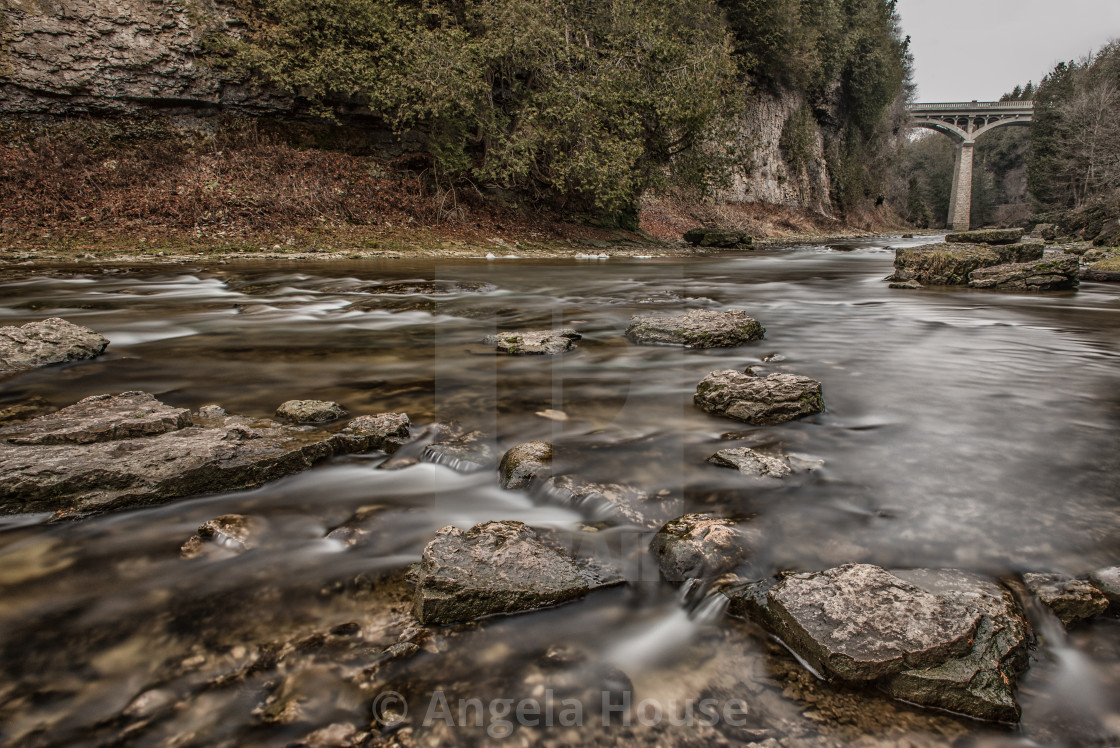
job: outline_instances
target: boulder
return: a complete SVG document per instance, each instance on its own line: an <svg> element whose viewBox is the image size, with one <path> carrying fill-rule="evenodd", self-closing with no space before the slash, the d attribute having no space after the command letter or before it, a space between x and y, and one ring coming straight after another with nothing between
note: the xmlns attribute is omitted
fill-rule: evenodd
<svg viewBox="0 0 1120 748"><path fill-rule="evenodd" d="M779 457L764 455L748 447L741 447L721 450L708 458L708 462L724 467L734 468L744 475L761 478L783 478L791 474L792 469L788 461Z"/></svg>
<svg viewBox="0 0 1120 748"><path fill-rule="evenodd" d="M694 403L703 410L713 414L732 418L756 425L775 425L824 411L824 404L820 383L807 377L791 374L772 374L763 378L732 370L723 370L710 373L698 384L694 397Z"/></svg>
<svg viewBox="0 0 1120 748"><path fill-rule="evenodd" d="M554 355L566 352L575 347L574 341L581 339L581 335L573 329L565 328L560 330L529 331L521 332L503 331L485 338L483 342L488 345L493 345L499 353L514 355Z"/></svg>
<svg viewBox="0 0 1120 748"><path fill-rule="evenodd" d="M1016 723L1022 714L1015 695L1015 684L1019 675L1026 669L1030 629L1011 593L992 581L967 571L918 569L892 572L898 577L925 591L963 606L980 617L970 649L959 656L929 667L907 669L888 677L881 685L891 695L913 703L944 709L981 719Z"/></svg>
<svg viewBox="0 0 1120 748"><path fill-rule="evenodd" d="M408 436L408 417L400 413L358 417L337 434L274 422L235 417L210 420L204 425L192 425L188 410L170 408L146 393L130 392L115 396L94 396L62 410L4 430L0 444L0 514L53 511L62 514L85 514L129 506L155 504L190 495L247 488L306 469L332 455L381 449L394 452Z"/></svg>
<svg viewBox="0 0 1120 748"><path fill-rule="evenodd" d="M93 358L101 355L110 341L94 331L59 318L49 318L41 321L28 323L21 326L10 326L0 327L0 374L15 372L66 362Z"/></svg>
<svg viewBox="0 0 1120 748"><path fill-rule="evenodd" d="M765 330L761 324L741 310L716 311L694 310L675 316L634 316L625 334L633 343L645 345L657 345L674 344L692 348L706 348L735 347L764 337Z"/></svg>
<svg viewBox="0 0 1120 748"><path fill-rule="evenodd" d="M748 527L744 521L718 517L706 514L686 514L665 524L655 535L650 547L657 559L663 576L670 581L683 581L689 579L707 579L729 571L750 556L762 535Z"/></svg>
<svg viewBox="0 0 1120 748"><path fill-rule="evenodd" d="M593 562L576 558L562 548L549 544L522 522L484 522L466 531L450 526L441 529L423 551L422 559L415 571L414 613L422 624L440 624L470 621L492 615L517 613L561 604L580 598L592 590L624 582L617 574Z"/></svg>
<svg viewBox="0 0 1120 748"><path fill-rule="evenodd" d="M344 417L349 414L342 406L334 402L314 400L289 400L280 405L276 411L276 416L294 423L311 424L333 421Z"/></svg>
<svg viewBox="0 0 1120 748"><path fill-rule="evenodd" d="M752 238L745 233L737 230L719 228L699 227L686 232L683 237L686 242L695 246L721 248L739 248L743 249L750 248L753 243Z"/></svg>
<svg viewBox="0 0 1120 748"><path fill-rule="evenodd" d="M1116 608L1120 607L1120 566L1114 566L1092 572L1089 576L1089 580L1107 599L1111 607Z"/></svg>
<svg viewBox="0 0 1120 748"><path fill-rule="evenodd" d="M1094 617L1108 609L1109 602L1105 595L1090 582L1054 573L1028 573L1023 575L1024 584L1037 598L1049 607L1062 623L1066 626Z"/></svg>
<svg viewBox="0 0 1120 748"><path fill-rule="evenodd" d="M969 286L973 288L1020 291L1064 290L1076 287L1079 283L1079 261L1076 256L1068 254L1058 254L1034 262L1012 263L977 269L969 275Z"/></svg>
<svg viewBox="0 0 1120 748"><path fill-rule="evenodd" d="M532 441L516 445L505 453L499 465L499 481L502 487L511 490L526 488L538 477L547 475L551 469L553 447L551 443L542 441Z"/></svg>
<svg viewBox="0 0 1120 748"><path fill-rule="evenodd" d="M957 602L925 591L874 565L849 564L824 571L788 575L768 591L767 600L776 632L790 648L821 674L851 681L871 681L911 669L932 667L970 652L980 614Z"/></svg>
<svg viewBox="0 0 1120 748"><path fill-rule="evenodd" d="M945 241L952 243L1003 245L1015 244L1024 236L1024 230L1020 228L1013 229L990 229L950 233L945 237Z"/></svg>
<svg viewBox="0 0 1120 748"><path fill-rule="evenodd" d="M257 543L257 536L261 529L259 520L239 514L229 514L220 516L202 523L197 530L197 534L188 539L181 547L180 554L182 558L194 558L213 550L223 549L235 553L240 553L255 547Z"/></svg>
<svg viewBox="0 0 1120 748"><path fill-rule="evenodd" d="M1057 227L1052 223L1039 223L1032 229L1030 236L1042 239L1046 241L1054 241L1057 237Z"/></svg>
<svg viewBox="0 0 1120 748"><path fill-rule="evenodd" d="M1101 230L1093 239L1094 246L1120 246L1120 219L1113 219L1105 223Z"/></svg>
<svg viewBox="0 0 1120 748"><path fill-rule="evenodd" d="M887 279L897 283L915 282L926 285L964 285L968 283L970 274L979 269L1003 264L1032 261L1042 259L1045 247L1038 244L1016 244L1005 246L984 246L968 244L955 245L943 243L910 248L900 248L895 251L894 274Z"/></svg>

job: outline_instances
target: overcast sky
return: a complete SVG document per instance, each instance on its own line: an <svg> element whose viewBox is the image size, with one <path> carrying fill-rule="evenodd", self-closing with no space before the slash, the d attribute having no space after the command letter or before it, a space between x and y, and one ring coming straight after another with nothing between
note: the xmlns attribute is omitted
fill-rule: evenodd
<svg viewBox="0 0 1120 748"><path fill-rule="evenodd" d="M898 7L904 33L911 36L918 101L933 102L992 100L1032 79L1036 84L1060 61L1080 58L1120 36L1120 0L899 0Z"/></svg>

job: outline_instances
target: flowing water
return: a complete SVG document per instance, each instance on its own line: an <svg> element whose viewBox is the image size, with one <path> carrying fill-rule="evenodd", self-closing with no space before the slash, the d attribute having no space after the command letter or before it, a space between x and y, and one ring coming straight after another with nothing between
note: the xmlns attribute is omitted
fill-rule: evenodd
<svg viewBox="0 0 1120 748"><path fill-rule="evenodd" d="M354 414L404 410L417 428L453 420L491 435L500 450L532 438L555 441L559 461L588 478L625 482L671 497L681 510L751 515L763 538L747 571L760 576L782 569L817 569L857 560L892 567L955 567L1002 575L1038 570L1082 574L1120 559L1120 287L1085 283L1078 292L1018 296L961 289L906 291L886 287L893 254L881 240L686 259L390 261L45 272L0 283L0 325L58 316L99 331L113 342L102 358L0 380L0 407L37 398L56 408L97 393L144 390L177 407L220 403L230 413L264 417L289 398L337 400ZM661 581L645 550L650 533L590 507L498 488L493 470L465 474L435 463L381 471L378 453L335 460L259 489L206 496L64 524L30 515L0 519L0 738L10 745L263 745L364 743L558 745L585 743L825 745L1115 745L1120 743L1120 620L1105 616L1071 631L1040 636L1020 690L1024 719L1016 729L990 725L815 681L788 653L752 626L726 618L717 600ZM582 537L582 548L621 566L632 583L555 609L418 635L407 621L407 569L439 527L507 519ZM752 365L760 372L795 372L823 381L826 413L798 422L762 429L707 415L690 404L695 385L709 371ZM659 709L697 699L739 700L748 718L711 726L657 719L626 725L583 713L581 725L522 726L490 701L542 697L649 699ZM766 340L739 349L704 351L632 346L620 335L633 314L742 307L767 327ZM766 446L825 463L821 470L777 485L760 484L704 462L716 450L735 445ZM258 548L186 562L178 548L204 520L229 513L252 515L264 527ZM584 334L577 351L557 358L498 358L478 343L489 332L569 326ZM377 295L370 283L420 280L490 284L474 293ZM350 547L323 537L363 508L374 515L366 542ZM481 726L457 727L459 698L485 706ZM422 648L397 660L383 651L399 639ZM397 691L409 710L377 700Z"/></svg>

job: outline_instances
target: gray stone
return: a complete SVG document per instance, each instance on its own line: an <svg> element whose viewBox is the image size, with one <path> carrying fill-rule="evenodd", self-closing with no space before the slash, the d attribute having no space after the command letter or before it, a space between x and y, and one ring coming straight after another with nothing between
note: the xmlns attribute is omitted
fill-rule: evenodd
<svg viewBox="0 0 1120 748"><path fill-rule="evenodd" d="M700 227L688 231L682 236L687 243L697 246L721 248L750 248L754 242L750 236L743 232L731 229L704 227Z"/></svg>
<svg viewBox="0 0 1120 748"><path fill-rule="evenodd" d="M1120 566L1115 566L1098 570L1089 574L1089 581L1099 590L1103 593L1113 608L1120 607Z"/></svg>
<svg viewBox="0 0 1120 748"><path fill-rule="evenodd" d="M777 634L818 672L850 681L869 681L910 669L931 667L969 652L980 615L960 604L922 590L879 567L863 564L850 564L820 572L789 575L768 591L768 600Z"/></svg>
<svg viewBox="0 0 1120 748"><path fill-rule="evenodd" d="M529 331L520 332L505 331L486 337L483 342L488 345L493 345L499 353L514 355L556 355L570 350L575 347L574 341L581 339L581 335L572 329L565 328L559 330Z"/></svg>
<svg viewBox="0 0 1120 748"><path fill-rule="evenodd" d="M607 483L587 480L574 475L563 475L550 478L544 483L544 492L553 500L579 508L581 512L600 520L623 519L634 524L652 529L658 528L667 520L680 512L680 501L667 495L653 495L641 488L623 483Z"/></svg>
<svg viewBox="0 0 1120 748"><path fill-rule="evenodd" d="M1030 629L1011 593L992 581L966 571L918 569L892 572L898 577L928 592L962 605L980 617L970 651L931 667L905 670L887 678L882 684L887 693L910 702L944 709L981 719L1016 723L1022 714L1015 695L1015 682L1026 667Z"/></svg>
<svg viewBox="0 0 1120 748"><path fill-rule="evenodd" d="M227 514L207 521L200 525L196 534L186 541L179 550L182 558L194 558L213 550L222 550L234 553L240 553L257 546L257 536L262 528L259 520L239 514Z"/></svg>
<svg viewBox="0 0 1120 748"><path fill-rule="evenodd" d="M969 275L969 286L973 288L1024 291L1062 290L1076 287L1079 283L1079 273L1080 263L1076 256L1068 254L1061 254L1033 262L1004 264L975 270Z"/></svg>
<svg viewBox="0 0 1120 748"><path fill-rule="evenodd" d="M783 478L791 474L792 470L788 462L782 458L765 455L747 447L741 447L721 450L708 458L708 462L724 467L736 468L742 474L754 477Z"/></svg>
<svg viewBox="0 0 1120 748"><path fill-rule="evenodd" d="M820 383L807 377L791 374L772 374L766 377L757 377L733 370L711 372L698 384L693 402L703 410L713 414L732 418L756 425L774 425L801 418L823 411L824 405Z"/></svg>
<svg viewBox="0 0 1120 748"><path fill-rule="evenodd" d="M683 581L687 579L707 579L729 571L750 556L761 538L760 534L743 521L717 517L706 514L688 514L670 521L659 530L651 543L651 550L657 558L662 573L669 581Z"/></svg>
<svg viewBox="0 0 1120 748"><path fill-rule="evenodd" d="M312 424L330 422L344 417L349 414L340 404L328 401L310 400L290 400L281 404L276 411L277 417L296 423Z"/></svg>
<svg viewBox="0 0 1120 748"><path fill-rule="evenodd" d="M541 441L532 441L517 445L506 452L499 466L499 481L503 488L512 490L526 488L536 479L550 473L553 448L552 443Z"/></svg>
<svg viewBox="0 0 1120 748"><path fill-rule="evenodd" d="M490 293L497 290L497 286L486 282L468 281L452 281L437 280L433 281L407 281L363 286L356 290L367 293L397 295L420 295L435 296L456 295L480 293Z"/></svg>
<svg viewBox="0 0 1120 748"><path fill-rule="evenodd" d="M921 283L913 280L901 282L891 282L888 287L892 289L909 290L917 290L925 288Z"/></svg>
<svg viewBox="0 0 1120 748"><path fill-rule="evenodd" d="M968 283L970 274L980 269L1005 264L1042 260L1044 249L1042 245L1015 244L1006 246L996 246L940 243L912 248L900 248L895 251L894 274L887 279L896 283L915 282L926 285L964 285Z"/></svg>
<svg viewBox="0 0 1120 748"><path fill-rule="evenodd" d="M427 546L415 574L414 613L423 624L464 622L492 615L517 613L561 604L580 598L592 590L623 582L617 574L592 562L577 559L564 549L548 544L523 522L484 522L465 532L453 526L442 528Z"/></svg>
<svg viewBox="0 0 1120 748"><path fill-rule="evenodd" d="M491 439L481 431L472 431L464 434L455 430L449 430L424 448L421 461L445 465L459 472L474 472L492 466L497 458Z"/></svg>
<svg viewBox="0 0 1120 748"><path fill-rule="evenodd" d="M113 395L104 394L88 397L75 404L53 413L41 416L21 425L0 429L0 438L14 445L86 444L144 437L178 430L193 424L189 410L165 405L146 392L131 391Z"/></svg>
<svg viewBox="0 0 1120 748"><path fill-rule="evenodd" d="M1090 582L1054 573L1029 573L1023 575L1023 581L1032 594L1048 606L1066 627L1075 623L1094 617L1108 609L1109 602L1105 595Z"/></svg>
<svg viewBox="0 0 1120 748"><path fill-rule="evenodd" d="M376 448L394 452L408 435L408 419L402 413L360 417L336 434L264 420L230 417L202 426L191 425L187 411L175 411L143 393L125 393L119 397L99 396L21 425L8 436L27 439L34 443L0 442L0 514L55 511L62 515L86 514L124 507L162 503L184 496L253 487L301 471L334 454L365 452ZM115 407L111 418L95 406L105 402L143 404L141 411ZM154 405L160 415L148 416Z"/></svg>
<svg viewBox="0 0 1120 748"><path fill-rule="evenodd" d="M49 318L41 321L28 323L19 327L13 326L0 327L0 374L26 370L73 361L93 358L100 355L109 343L108 339L90 329L70 323L60 318Z"/></svg>
<svg viewBox="0 0 1120 748"><path fill-rule="evenodd" d="M764 337L765 330L761 324L741 310L716 311L702 310L693 310L677 316L634 316L625 334L632 342L645 345L679 344L689 348L704 348L735 347Z"/></svg>
<svg viewBox="0 0 1120 748"><path fill-rule="evenodd" d="M988 229L951 233L946 236L945 241L952 243L1003 245L1015 244L1023 237L1024 230L1020 228L1014 229Z"/></svg>
<svg viewBox="0 0 1120 748"><path fill-rule="evenodd" d="M224 408L215 404L211 404L209 405L201 406L197 413L198 417L204 419L221 418L228 415Z"/></svg>

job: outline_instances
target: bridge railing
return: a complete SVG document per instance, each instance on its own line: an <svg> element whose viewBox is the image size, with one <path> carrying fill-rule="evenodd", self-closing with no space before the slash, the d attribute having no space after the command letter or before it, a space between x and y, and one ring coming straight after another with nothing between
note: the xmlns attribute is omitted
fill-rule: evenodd
<svg viewBox="0 0 1120 748"><path fill-rule="evenodd" d="M978 102L918 103L907 105L907 110L912 112L937 111L1014 110L1033 110L1033 101L1002 101L1000 102Z"/></svg>

